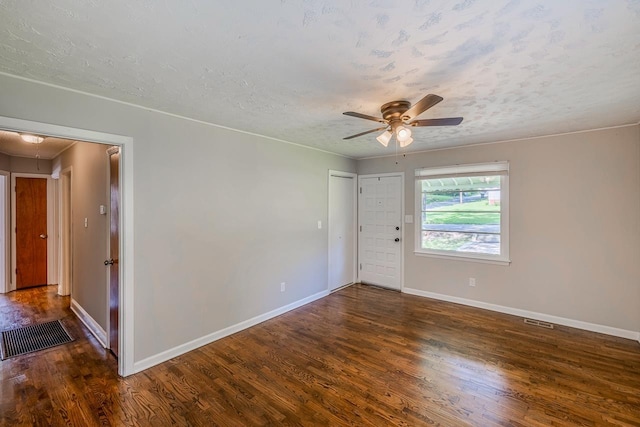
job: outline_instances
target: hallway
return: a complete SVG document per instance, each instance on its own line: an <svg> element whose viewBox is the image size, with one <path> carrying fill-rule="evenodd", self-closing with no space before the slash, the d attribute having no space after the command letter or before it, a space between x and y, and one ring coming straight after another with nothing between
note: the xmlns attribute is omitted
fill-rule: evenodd
<svg viewBox="0 0 640 427"><path fill-rule="evenodd" d="M68 422L74 425L85 425L98 414L99 397L109 393L118 382L117 361L103 348L71 311L69 307L70 298L57 295L58 286L41 286L0 295L0 330L6 330L60 319L66 329L75 340L70 343L37 352L19 356L0 362L0 425L54 425Z"/></svg>

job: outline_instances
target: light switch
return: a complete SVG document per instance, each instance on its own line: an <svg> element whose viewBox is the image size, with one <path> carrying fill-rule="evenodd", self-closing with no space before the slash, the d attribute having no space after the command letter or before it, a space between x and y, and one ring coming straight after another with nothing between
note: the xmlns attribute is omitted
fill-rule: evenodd
<svg viewBox="0 0 640 427"><path fill-rule="evenodd" d="M317 223L317 225L318 229L322 229L322 222L320 219Z"/></svg>
<svg viewBox="0 0 640 427"><path fill-rule="evenodd" d="M84 220L84 227L87 228L88 228L88 218L85 217Z"/></svg>
<svg viewBox="0 0 640 427"><path fill-rule="evenodd" d="M105 205L100 205L99 209L99 213L102 215L106 215L107 212L106 207Z"/></svg>
<svg viewBox="0 0 640 427"><path fill-rule="evenodd" d="M413 215L405 215L405 223L409 224L413 223Z"/></svg>

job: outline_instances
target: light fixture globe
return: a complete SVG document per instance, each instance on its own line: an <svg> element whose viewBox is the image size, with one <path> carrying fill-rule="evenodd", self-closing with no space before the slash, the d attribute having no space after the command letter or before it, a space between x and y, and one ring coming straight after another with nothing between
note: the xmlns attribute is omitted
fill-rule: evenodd
<svg viewBox="0 0 640 427"><path fill-rule="evenodd" d="M401 149L409 145L413 142L413 138L411 137L409 137L402 141L399 141Z"/></svg>
<svg viewBox="0 0 640 427"><path fill-rule="evenodd" d="M402 125L398 125L396 129L396 135L398 142L400 142L403 147L402 143L410 139L411 139L411 134L412 134L410 129Z"/></svg>
<svg viewBox="0 0 640 427"><path fill-rule="evenodd" d="M385 147L387 147L392 137L392 133L388 130L384 132L376 138L378 142L384 146Z"/></svg>
<svg viewBox="0 0 640 427"><path fill-rule="evenodd" d="M43 142L44 138L39 136L28 134L20 134L21 138L26 142L34 144L39 144Z"/></svg>

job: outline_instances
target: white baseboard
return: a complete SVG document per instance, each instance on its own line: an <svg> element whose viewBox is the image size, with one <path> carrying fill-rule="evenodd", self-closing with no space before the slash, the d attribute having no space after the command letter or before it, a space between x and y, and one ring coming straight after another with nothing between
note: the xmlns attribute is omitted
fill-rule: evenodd
<svg viewBox="0 0 640 427"><path fill-rule="evenodd" d="M88 314L78 302L71 298L70 308L95 337L100 343L104 348L107 348L107 335L105 330Z"/></svg>
<svg viewBox="0 0 640 427"><path fill-rule="evenodd" d="M134 373L139 372L205 345L248 328L307 304L329 295L329 291L325 290L266 313L241 322L178 346L134 363Z"/></svg>
<svg viewBox="0 0 640 427"><path fill-rule="evenodd" d="M627 330L571 319L519 309L468 299L425 291L412 288L405 288L401 292L413 295L445 301L512 315L534 319L584 330L635 340L640 342L640 332Z"/></svg>

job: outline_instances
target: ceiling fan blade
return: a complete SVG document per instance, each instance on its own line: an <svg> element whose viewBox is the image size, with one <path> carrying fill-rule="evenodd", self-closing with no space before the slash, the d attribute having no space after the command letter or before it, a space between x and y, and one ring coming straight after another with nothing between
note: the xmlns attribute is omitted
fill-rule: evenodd
<svg viewBox="0 0 640 427"><path fill-rule="evenodd" d="M387 126L383 127L378 128L363 132L353 135L344 138L342 139L346 140L354 138L367 134L387 129Z"/></svg>
<svg viewBox="0 0 640 427"><path fill-rule="evenodd" d="M345 112L342 114L355 117L374 121L382 123L387 123L384 119L372 116L359 113L355 112L352 112L348 111L350 112Z"/></svg>
<svg viewBox="0 0 640 427"><path fill-rule="evenodd" d="M403 118L407 116L407 120L411 120L443 100L443 98L437 95L432 94L428 94L423 98L411 107L403 114Z"/></svg>
<svg viewBox="0 0 640 427"><path fill-rule="evenodd" d="M407 123L407 125L420 127L423 126L452 126L459 125L463 121L463 117L456 117L452 118L443 118L431 119L417 120Z"/></svg>

